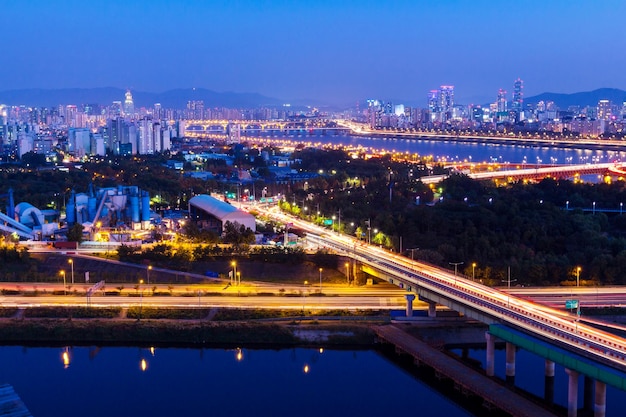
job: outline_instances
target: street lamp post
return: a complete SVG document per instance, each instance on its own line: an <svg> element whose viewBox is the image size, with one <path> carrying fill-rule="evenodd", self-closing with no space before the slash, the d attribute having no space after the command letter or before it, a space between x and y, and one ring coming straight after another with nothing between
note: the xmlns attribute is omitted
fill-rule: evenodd
<svg viewBox="0 0 626 417"><path fill-rule="evenodd" d="M472 280L475 281L475 271L476 263L474 263L476 262L472 263Z"/></svg>
<svg viewBox="0 0 626 417"><path fill-rule="evenodd" d="M144 281L140 279L139 283L140 301L139 320L141 319L142 309L143 294L143 290L142 286L144 282Z"/></svg>
<svg viewBox="0 0 626 417"><path fill-rule="evenodd" d="M61 270L60 273L61 274L63 279L63 283L64 295L67 295L66 290L66 275L65 270Z"/></svg>
<svg viewBox="0 0 626 417"><path fill-rule="evenodd" d="M306 290L308 283L309 282L305 280L304 282L303 297L303 307L302 312L303 310L303 315L305 315L305 310L306 294Z"/></svg>
<svg viewBox="0 0 626 417"><path fill-rule="evenodd" d="M149 286L150 283L150 272L152 268L151 264L150 266L149 264L146 271L147 271L147 281L146 281Z"/></svg>
<svg viewBox="0 0 626 417"><path fill-rule="evenodd" d="M233 265L233 268L231 280L231 284L232 286L234 280L236 282L237 275L236 261L232 261L231 264L232 267Z"/></svg>
<svg viewBox="0 0 626 417"><path fill-rule="evenodd" d="M72 286L74 283L74 274L73 259L69 259L68 262L71 266L71 280Z"/></svg>
<svg viewBox="0 0 626 417"><path fill-rule="evenodd" d="M454 265L454 268L455 284L456 286L457 269L458 266L464 264L464 262L449 262L450 265Z"/></svg>
<svg viewBox="0 0 626 417"><path fill-rule="evenodd" d="M579 265L576 269L576 286L579 287L579 282L580 272L582 268Z"/></svg>
<svg viewBox="0 0 626 417"><path fill-rule="evenodd" d="M322 274L323 268L319 268L319 279L320 285L319 289L320 295L322 292Z"/></svg>

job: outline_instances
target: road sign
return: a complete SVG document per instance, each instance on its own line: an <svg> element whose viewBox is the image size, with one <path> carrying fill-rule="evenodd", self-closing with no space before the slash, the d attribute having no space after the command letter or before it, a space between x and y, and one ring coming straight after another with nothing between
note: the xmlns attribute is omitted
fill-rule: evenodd
<svg viewBox="0 0 626 417"><path fill-rule="evenodd" d="M565 304L565 308L568 309L573 309L578 308L579 304L579 300L573 299L571 300L566 300Z"/></svg>
<svg viewBox="0 0 626 417"><path fill-rule="evenodd" d="M333 224L333 220L331 219L324 219L323 224L323 225L328 226L332 225Z"/></svg>

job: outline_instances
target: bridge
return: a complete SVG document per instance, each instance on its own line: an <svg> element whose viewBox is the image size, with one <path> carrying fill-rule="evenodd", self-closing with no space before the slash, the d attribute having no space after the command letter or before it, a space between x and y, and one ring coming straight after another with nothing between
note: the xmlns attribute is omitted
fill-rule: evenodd
<svg viewBox="0 0 626 417"><path fill-rule="evenodd" d="M450 271L421 262L416 262L405 257L351 238L274 211L270 215L280 222L292 223L297 227L307 231L309 242L341 252L353 259L353 265L360 264L362 271L407 289L407 314L412 314L412 303L416 295L429 304L429 316L436 316L436 304L443 305L468 317L488 324L490 328L486 335L487 349L487 375L494 376L494 346L496 338L506 341L506 377L515 377L515 346L535 347L534 353L542 353L546 361L545 374L554 377L554 362L564 365L568 374L568 416L576 416L578 408L578 378L581 374L595 380L595 417L604 417L606 408L606 383L626 391L626 339L598 329L579 320L577 316L525 300L479 283Z"/></svg>
<svg viewBox="0 0 626 417"><path fill-rule="evenodd" d="M610 175L622 178L626 177L626 165L618 163L600 163L598 164L585 164L563 165L539 166L534 168L510 169L482 172L465 172L470 178L478 180L489 180L509 182L524 181L540 181L546 178L558 179L577 178L586 175ZM435 184L447 178L449 175L434 175L430 176L422 177L421 180L424 184Z"/></svg>
<svg viewBox="0 0 626 417"><path fill-rule="evenodd" d="M337 119L337 124L348 129L355 135L385 137L407 138L439 140L452 140L479 143L495 143L508 145L537 146L544 146L577 149L597 149L622 151L626 148L624 141L616 139L602 139L591 137L563 137L555 138L543 133L529 133L497 132L487 133L465 132L452 132L436 130L398 129L393 128L377 129L371 129L367 124Z"/></svg>

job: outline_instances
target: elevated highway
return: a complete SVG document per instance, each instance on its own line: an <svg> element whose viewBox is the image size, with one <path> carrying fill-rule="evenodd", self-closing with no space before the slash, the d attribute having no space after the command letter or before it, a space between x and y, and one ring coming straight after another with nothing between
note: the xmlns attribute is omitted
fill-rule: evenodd
<svg viewBox="0 0 626 417"><path fill-rule="evenodd" d="M274 211L273 216L279 221L291 223L308 232L307 239L313 243L345 254L361 264L364 271L406 289L408 302L416 295L433 306L440 304L487 324L494 333L487 333L487 374L493 374L493 342L496 336L504 337L518 332L527 336L529 340L540 340L554 349L546 348L546 373L548 368L548 361L555 361L549 352L560 350L566 352L557 356L563 359L569 375L568 400L569 415L576 416L578 375L582 373L596 379L596 404L601 410L605 403L606 384L611 384L622 390L626 390L626 339L602 330L580 321L576 315L565 314L561 311L523 299L497 289L491 288L447 270L424 263L414 261L383 249L363 243L348 236L339 234ZM507 377L511 368L514 376L515 345L506 339L507 343ZM555 362L551 362L552 373ZM596 416L605 415L600 412Z"/></svg>
<svg viewBox="0 0 626 417"><path fill-rule="evenodd" d="M599 362L613 366L626 372L626 339L599 330L580 322L576 316L564 317L561 311L525 300L497 289L486 286L444 269L412 260L372 245L367 245L348 236L337 234L303 221L280 214L274 214L282 221L288 220L298 227L308 231L307 239L320 245L343 253L362 263L364 271L405 288L409 292L418 294L421 298L446 306L467 316L488 324L502 323L556 343Z"/></svg>

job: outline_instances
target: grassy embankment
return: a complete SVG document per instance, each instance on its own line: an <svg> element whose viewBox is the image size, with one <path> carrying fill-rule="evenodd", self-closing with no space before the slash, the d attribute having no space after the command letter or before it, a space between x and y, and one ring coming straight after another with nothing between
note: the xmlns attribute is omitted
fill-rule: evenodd
<svg viewBox="0 0 626 417"><path fill-rule="evenodd" d="M388 321L388 315L382 312L358 311L334 311L328 312L306 311L294 316L294 311L276 310L253 310L200 308L194 309L173 309L132 307L127 309L118 308L60 307L38 307L29 309L0 308L0 341L7 343L64 343L87 344L135 344L221 346L324 345L370 346L374 341L374 336L369 326L372 322L379 323ZM329 316L341 317L341 320L321 320Z"/></svg>

